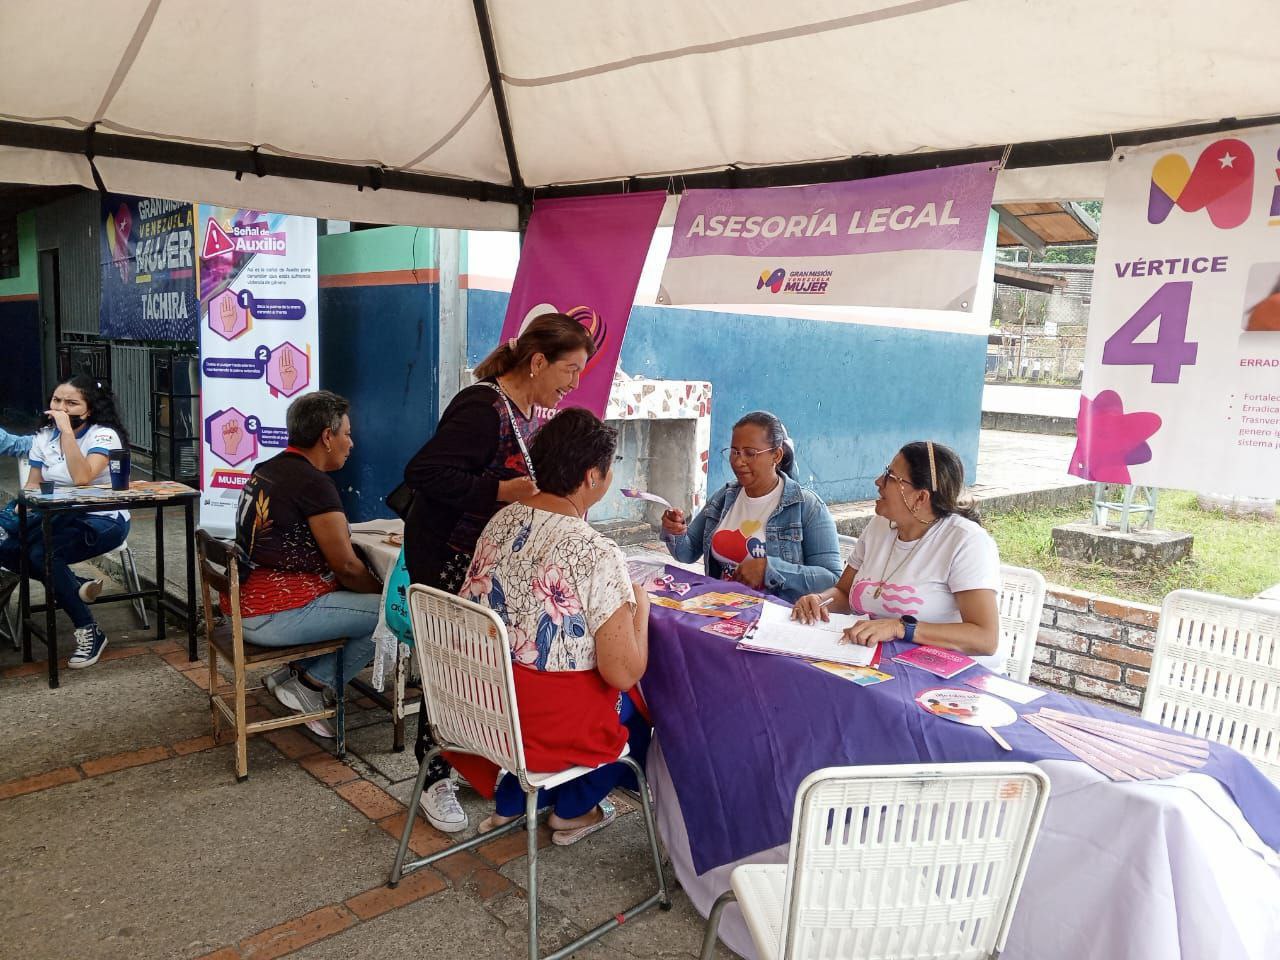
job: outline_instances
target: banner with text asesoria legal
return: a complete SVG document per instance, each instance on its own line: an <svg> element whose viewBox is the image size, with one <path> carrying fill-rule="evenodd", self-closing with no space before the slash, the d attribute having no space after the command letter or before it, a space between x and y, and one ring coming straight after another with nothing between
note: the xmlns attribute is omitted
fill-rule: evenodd
<svg viewBox="0 0 1280 960"><path fill-rule="evenodd" d="M620 349L649 245L665 202L665 191L651 191L620 195L542 200L536 201L524 241L501 336L503 340L516 336L538 315L557 312L573 317L591 332L597 348L581 377L580 386L567 396L565 405L587 408L602 418L609 398Z"/></svg>
<svg viewBox="0 0 1280 960"><path fill-rule="evenodd" d="M1094 279L1076 445L1069 472L1088 480L1181 488L1243 496L1280 497L1280 171L1280 126L1119 149L1110 163Z"/></svg>
<svg viewBox="0 0 1280 960"><path fill-rule="evenodd" d="M808 186L731 190L689 190L682 196L657 302L671 304L790 304L900 307L970 311L973 307L997 170L994 164L982 163L855 181Z"/></svg>

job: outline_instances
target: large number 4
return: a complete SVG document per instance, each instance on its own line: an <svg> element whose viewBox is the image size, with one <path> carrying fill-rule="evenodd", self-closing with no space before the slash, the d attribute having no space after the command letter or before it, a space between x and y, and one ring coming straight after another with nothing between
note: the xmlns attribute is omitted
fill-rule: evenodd
<svg viewBox="0 0 1280 960"><path fill-rule="evenodd" d="M1182 366L1195 365L1199 344L1187 340L1186 335L1192 288L1192 281L1170 281L1162 285L1103 345L1102 363L1112 365L1151 365L1153 383L1179 383ZM1156 340L1152 342L1138 342L1137 338L1154 322L1159 322Z"/></svg>

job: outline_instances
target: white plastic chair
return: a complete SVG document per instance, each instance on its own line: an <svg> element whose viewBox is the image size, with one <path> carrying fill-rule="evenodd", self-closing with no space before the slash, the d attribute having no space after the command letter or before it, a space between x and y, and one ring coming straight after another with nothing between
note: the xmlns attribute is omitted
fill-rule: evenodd
<svg viewBox="0 0 1280 960"><path fill-rule="evenodd" d="M409 587L408 598L416 654L431 730L438 745L422 760L389 882L393 889L405 874L455 853L463 852L525 826L528 840L528 957L538 960L537 912L537 793L540 788L550 789L592 772L593 768L573 767L557 773L533 773L527 770L516 699L510 649L504 623L492 610L422 584ZM405 858L429 767L440 752L468 753L485 758L517 776L526 796L526 814L503 826L407 864ZM664 878L647 784L642 770L625 747L616 762L626 763L637 779L658 891L548 956L545 960L563 958L656 904L666 911L671 905Z"/></svg>
<svg viewBox="0 0 1280 960"><path fill-rule="evenodd" d="M1176 590L1165 597L1142 712L1143 718L1171 729L1230 746L1250 758L1270 780L1280 786L1280 612L1265 604L1187 590Z"/></svg>
<svg viewBox="0 0 1280 960"><path fill-rule="evenodd" d="M1009 651L1005 666L1005 674L1023 684L1029 682L1046 590L1046 580L1037 570L1008 565L1001 565L1001 588L998 598L1000 645Z"/></svg>
<svg viewBox="0 0 1280 960"><path fill-rule="evenodd" d="M141 592L142 588L134 556L126 540L115 548L99 555L103 557L117 557L120 563L126 587L128 592ZM133 605L143 629L150 629L149 614L142 598L132 600ZM18 480L20 489L25 487L31 470L28 458L23 457L18 460Z"/></svg>
<svg viewBox="0 0 1280 960"><path fill-rule="evenodd" d="M720 914L736 898L761 960L975 960L997 956L1004 945L1049 792L1049 778L1034 765L1022 763L969 763L944 765L899 765L829 768L810 774L798 788L787 864L748 864L733 869L730 889L716 901L709 916L701 956L712 957Z"/></svg>

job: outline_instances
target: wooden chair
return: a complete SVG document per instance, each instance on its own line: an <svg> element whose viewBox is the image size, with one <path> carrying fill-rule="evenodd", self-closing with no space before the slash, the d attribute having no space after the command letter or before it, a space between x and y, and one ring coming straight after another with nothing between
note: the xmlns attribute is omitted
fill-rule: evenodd
<svg viewBox="0 0 1280 960"><path fill-rule="evenodd" d="M207 644L210 709L214 740L219 740L223 717L233 726L236 738L236 774L238 783L247 779L247 737L252 734L305 723L311 720L334 718L335 726L335 754L340 757L345 756L345 682L341 654L347 638L287 647L263 647L244 641L240 611L238 565L242 558L239 548L233 543L216 539L203 530L198 530L196 536ZM249 666L271 665L324 654L338 652L336 704L321 711L250 722L246 720L246 671ZM219 653L233 666L233 688L230 702L219 692L220 676L217 665ZM230 608L216 627L213 616L214 590L229 597Z"/></svg>

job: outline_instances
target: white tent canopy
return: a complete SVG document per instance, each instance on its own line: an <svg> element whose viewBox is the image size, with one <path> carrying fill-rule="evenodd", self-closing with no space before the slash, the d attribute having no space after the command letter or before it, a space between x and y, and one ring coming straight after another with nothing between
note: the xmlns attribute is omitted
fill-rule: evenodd
<svg viewBox="0 0 1280 960"><path fill-rule="evenodd" d="M1280 4L1272 0L1174 0L1121 4L1108 0L818 0L787 4L750 0L729 4L663 0L390 0L362 5L339 0L110 0L4 0L0 14L0 177L15 183L93 183L94 169L109 190L358 220L511 229L532 197L576 190L812 182L1007 155L998 201L1098 196L1112 146L1196 131L1171 129L1210 123L1226 129L1280 113L1274 44L1280 33Z"/></svg>

